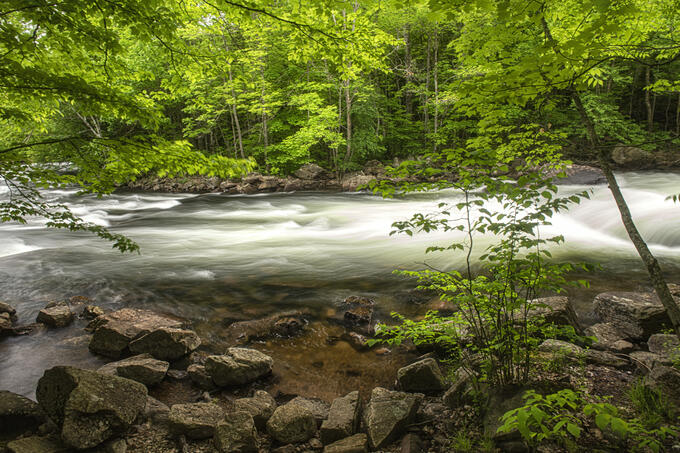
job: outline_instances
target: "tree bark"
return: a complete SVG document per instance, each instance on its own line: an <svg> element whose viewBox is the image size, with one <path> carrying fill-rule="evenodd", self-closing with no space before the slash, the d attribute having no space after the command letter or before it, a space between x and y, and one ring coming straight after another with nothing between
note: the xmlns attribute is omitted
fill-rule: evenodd
<svg viewBox="0 0 680 453"><path fill-rule="evenodd" d="M636 227L627 204L607 159L604 149L600 146L600 142L592 120L585 109L577 92L572 92L572 98L579 114L586 127L590 145L607 180L611 192L615 201L625 228L647 270L656 293L664 307L671 321L676 334L680 337L680 308L671 294L661 270L659 263L650 250Z"/></svg>
<svg viewBox="0 0 680 453"><path fill-rule="evenodd" d="M648 132L653 132L653 119L654 113L652 104L650 98L650 92L648 88L651 84L651 68L647 65L645 75L645 103L647 111L647 126Z"/></svg>

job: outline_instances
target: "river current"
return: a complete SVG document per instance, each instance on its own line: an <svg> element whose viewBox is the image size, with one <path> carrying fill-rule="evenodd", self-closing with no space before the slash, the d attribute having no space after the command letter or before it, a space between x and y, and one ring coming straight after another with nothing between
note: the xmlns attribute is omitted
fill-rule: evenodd
<svg viewBox="0 0 680 453"><path fill-rule="evenodd" d="M83 218L129 236L141 246L141 254L120 254L107 243L89 235L48 229L37 219L23 225L0 223L0 299L18 308L19 323L31 323L47 301L85 295L107 310L128 306L154 309L190 318L199 334L215 348L229 346L221 344L220 335L230 320L257 318L292 309L308 311L310 323L304 336L263 342L255 347L275 356L278 390L329 398L364 385L389 384L405 358L401 355L354 351L348 343L327 340L338 334L338 328L326 320L334 315L339 302L353 293L376 298L379 319L387 319L392 310L416 316L432 306L410 296L414 283L391 273L395 269L422 269L425 263L445 269L460 267L463 256L424 254L427 245L447 243L456 238L450 234L390 235L392 222L409 218L414 212L434 212L441 201L458 201L461 195L453 191L410 195L400 199L385 199L365 193L296 193L255 195L120 193L104 197L78 196L75 190L48 191L45 197L64 203ZM591 198L555 217L542 235L563 234L566 244L552 250L554 258L599 263L603 269L587 276L592 288L569 291L583 321L592 323L591 300L597 292L614 289L631 290L646 286L645 271L626 235L607 187L562 186L561 191L570 192L592 189ZM88 352L83 320L66 328L40 331L30 336L0 339L0 388L32 396L37 381L45 369L61 363L93 368L104 362ZM617 175L637 224L672 281L680 281L680 206L665 198L680 191L680 175L671 173L625 173ZM481 246L490 243L491 237L478 239Z"/></svg>

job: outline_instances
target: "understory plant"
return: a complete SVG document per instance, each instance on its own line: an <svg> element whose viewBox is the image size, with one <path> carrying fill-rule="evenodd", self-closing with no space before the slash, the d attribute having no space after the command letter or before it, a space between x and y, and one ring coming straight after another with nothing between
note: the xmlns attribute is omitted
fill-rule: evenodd
<svg viewBox="0 0 680 453"><path fill-rule="evenodd" d="M394 222L394 233L412 235L418 232L442 231L451 233L457 238L447 245L427 247L427 252L444 252L462 256L462 265L457 269L442 270L426 264L426 269L414 271L402 270L397 273L418 279L418 288L436 291L441 299L449 303L457 310L450 316L441 316L436 312L430 312L420 321L409 320L397 314L392 314L401 323L392 327L381 326L378 333L383 341L394 344L409 339L418 344L426 343L438 345L463 367L469 368L491 384L499 386L527 382L532 365L532 351L537 347L544 325L536 310L546 307L536 299L543 294L560 293L568 283L566 275L576 265L553 261L548 246L563 243L562 235L544 237L542 233L552 216L588 196L587 192L562 196L550 176L558 173L558 164L547 165L535 156L526 158L519 164L511 158L488 156L466 149L442 153L447 168L455 168L455 182L448 181L446 185L460 191L459 201L452 203L441 203L437 212L428 214L415 214L409 220ZM486 248L477 247L480 235L493 236L494 242Z"/></svg>
<svg viewBox="0 0 680 453"><path fill-rule="evenodd" d="M658 423L653 426L647 425L637 418L626 419L614 405L604 401L588 401L585 396L570 389L565 389L545 396L532 390L527 391L524 396L525 404L504 414L501 418L502 425L498 429L498 433L507 433L517 430L527 445L532 449L545 442L552 442L568 447L573 447L583 434L593 423L600 430L611 438L613 443L622 451L651 451L656 453L662 450L664 441L677 437L679 433L676 428Z"/></svg>

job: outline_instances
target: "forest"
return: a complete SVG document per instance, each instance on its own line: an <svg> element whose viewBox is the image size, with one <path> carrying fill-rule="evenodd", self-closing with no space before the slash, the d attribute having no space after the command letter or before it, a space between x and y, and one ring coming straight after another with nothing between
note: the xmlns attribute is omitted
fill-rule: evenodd
<svg viewBox="0 0 680 453"><path fill-rule="evenodd" d="M5 243L0 265L0 452L300 452L675 451L680 443L680 273L677 210L680 197L680 5L679 0L198 0L0 0L0 236ZM183 193L192 177L212 181L200 195ZM360 195L318 190L358 188Z"/></svg>

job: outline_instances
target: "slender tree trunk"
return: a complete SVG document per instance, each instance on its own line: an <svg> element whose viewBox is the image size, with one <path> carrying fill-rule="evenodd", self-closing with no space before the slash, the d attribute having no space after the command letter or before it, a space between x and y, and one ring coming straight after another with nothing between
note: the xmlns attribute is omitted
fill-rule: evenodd
<svg viewBox="0 0 680 453"><path fill-rule="evenodd" d="M429 134L430 129L429 124L429 92L430 88L431 68L431 36L428 32L426 54L426 82L424 98L423 102L424 108L424 129L426 134Z"/></svg>
<svg viewBox="0 0 680 453"><path fill-rule="evenodd" d="M671 321L676 334L680 337L680 308L671 294L657 260L651 252L638 230L634 222L627 204L609 164L604 150L601 146L592 120L585 109L577 92L573 92L572 98L580 116L586 126L590 145L608 182L609 187L621 216L625 228L639 255L646 267L653 286Z"/></svg>
<svg viewBox="0 0 680 453"><path fill-rule="evenodd" d="M648 132L653 132L653 121L654 111L652 103L650 99L650 92L648 88L651 84L651 68L647 65L645 75L645 103L647 110L647 126Z"/></svg>
<svg viewBox="0 0 680 453"><path fill-rule="evenodd" d="M639 74L640 67L636 64L633 76L633 80L631 84L631 91L629 107L629 112L628 117L632 117L633 113L633 109L635 96L635 90L636 84Z"/></svg>
<svg viewBox="0 0 680 453"><path fill-rule="evenodd" d="M676 113L676 135L679 136L680 136L680 95L679 93L678 97Z"/></svg>
<svg viewBox="0 0 680 453"><path fill-rule="evenodd" d="M404 101L407 113L412 117L413 113L413 99L411 89L409 85L413 78L412 58L411 53L410 30L410 25L407 23L404 27L405 55L405 68L404 72L406 88L404 92Z"/></svg>
<svg viewBox="0 0 680 453"><path fill-rule="evenodd" d="M438 71L438 50L439 46L438 35L438 31L435 27L434 44L434 63L433 61L434 69L433 79L434 85L434 117L433 130L434 134L433 147L434 152L438 151L437 150L437 142L439 108L439 94Z"/></svg>

